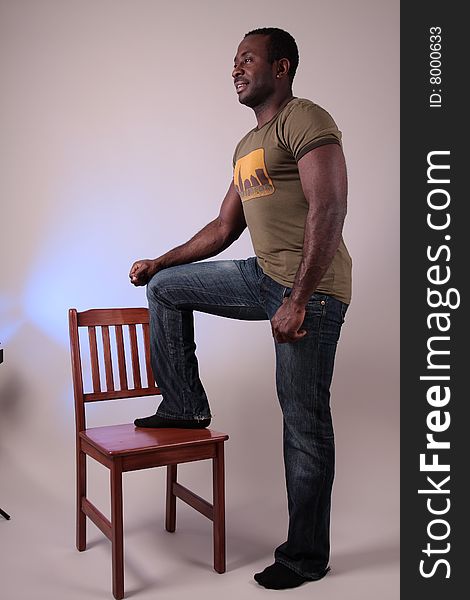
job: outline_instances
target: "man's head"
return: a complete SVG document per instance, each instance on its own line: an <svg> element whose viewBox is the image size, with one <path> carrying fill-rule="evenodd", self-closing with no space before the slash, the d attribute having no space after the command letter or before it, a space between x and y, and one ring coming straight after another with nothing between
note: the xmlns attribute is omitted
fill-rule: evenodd
<svg viewBox="0 0 470 600"><path fill-rule="evenodd" d="M291 91L292 83L299 61L298 50L295 40L289 33L277 28L260 28L248 32L240 44L234 62L234 68L232 74L240 102L253 108L262 103L271 95L278 91L286 93Z"/></svg>

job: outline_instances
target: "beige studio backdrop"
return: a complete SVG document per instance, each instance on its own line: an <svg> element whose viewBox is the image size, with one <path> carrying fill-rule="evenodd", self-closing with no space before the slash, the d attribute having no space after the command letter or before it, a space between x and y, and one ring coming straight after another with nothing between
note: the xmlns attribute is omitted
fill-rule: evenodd
<svg viewBox="0 0 470 600"><path fill-rule="evenodd" d="M349 210L344 235L354 262L354 292L338 351L332 399L337 445L337 462L332 514L332 573L325 579L288 592L269 592L254 584L251 575L271 562L273 548L285 539L287 520L282 454L281 415L274 389L274 355L269 325L196 315L196 330L200 368L214 414L213 427L231 435L226 450L227 535L228 569L223 576L212 571L210 522L181 503L176 535L163 531L164 469L125 474L124 487L126 590L135 599L238 598L286 597L361 600L398 598L398 266L399 0L184 1L132 0L0 0L0 63L2 87L0 121L1 268L0 339L6 357L0 368L0 506L13 515L10 522L0 519L0 583L4 600L110 598L111 555L109 542L89 524L90 549L80 554L74 548L74 424L67 326L67 308L146 306L145 290L128 284L128 269L136 258L153 257L182 242L215 217L232 175L232 154L236 143L255 123L253 111L239 104L230 78L236 47L246 32L260 26L277 26L292 32L300 48L300 63L293 94L314 100L331 112L342 131L349 174ZM118 423L154 412L155 399L90 407L90 424ZM210 489L210 462L182 466L182 481L206 498ZM107 470L93 466L90 475L91 498L109 512ZM242 259L253 254L247 232L221 257Z"/></svg>

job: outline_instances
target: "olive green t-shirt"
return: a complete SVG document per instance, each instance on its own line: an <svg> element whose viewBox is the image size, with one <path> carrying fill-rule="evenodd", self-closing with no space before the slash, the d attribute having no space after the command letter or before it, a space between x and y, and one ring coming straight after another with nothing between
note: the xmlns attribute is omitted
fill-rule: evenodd
<svg viewBox="0 0 470 600"><path fill-rule="evenodd" d="M233 156L234 174L234 184L241 198L245 217L257 258L263 272L282 285L292 287L302 257L305 223L308 210L308 203L302 189L297 163L309 151L321 145L332 143L341 144L341 133L329 113L319 106L306 99L293 98L268 122L260 128L256 128L247 133L237 145ZM331 295L346 303L351 301L351 258L341 237L341 242L329 267L315 291Z"/></svg>

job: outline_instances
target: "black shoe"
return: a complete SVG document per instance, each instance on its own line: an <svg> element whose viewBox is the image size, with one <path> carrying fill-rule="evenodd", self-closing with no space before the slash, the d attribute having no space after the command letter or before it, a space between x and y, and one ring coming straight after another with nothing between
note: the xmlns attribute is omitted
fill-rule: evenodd
<svg viewBox="0 0 470 600"><path fill-rule="evenodd" d="M171 419L162 417L156 414L155 414L148 417L135 419L134 423L136 427L151 428L180 428L199 429L208 427L211 422L211 418L201 419L198 420L194 419Z"/></svg>
<svg viewBox="0 0 470 600"><path fill-rule="evenodd" d="M314 577L307 578L296 573L281 563L276 562L265 568L263 572L257 573L254 575L254 579L262 586L268 589L289 589L297 587L308 581L318 580L325 576L331 568L328 567Z"/></svg>

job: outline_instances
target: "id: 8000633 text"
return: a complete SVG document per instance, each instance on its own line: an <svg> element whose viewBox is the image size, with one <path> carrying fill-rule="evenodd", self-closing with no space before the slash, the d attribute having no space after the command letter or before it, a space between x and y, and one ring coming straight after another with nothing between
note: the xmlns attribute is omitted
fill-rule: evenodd
<svg viewBox="0 0 470 600"><path fill-rule="evenodd" d="M429 28L429 47L430 51L429 58L429 82L431 89L429 96L429 108L440 108L442 105L442 64L441 60L442 56L441 52L442 46L442 29L438 26L434 26Z"/></svg>

